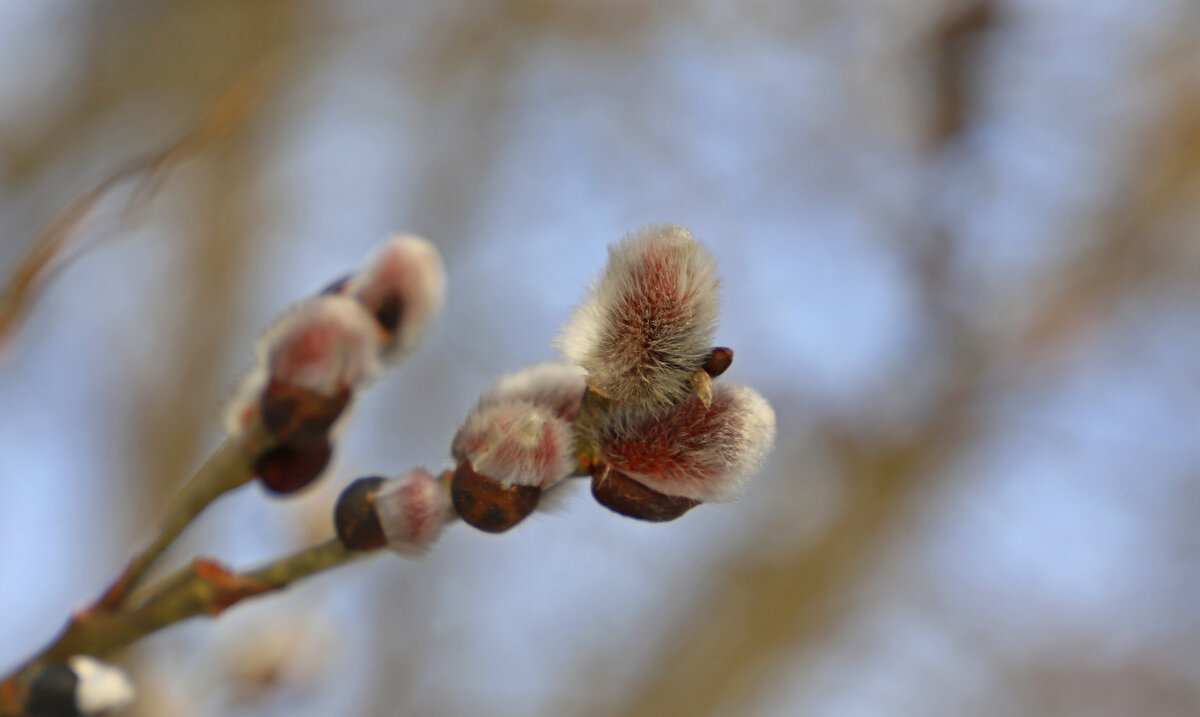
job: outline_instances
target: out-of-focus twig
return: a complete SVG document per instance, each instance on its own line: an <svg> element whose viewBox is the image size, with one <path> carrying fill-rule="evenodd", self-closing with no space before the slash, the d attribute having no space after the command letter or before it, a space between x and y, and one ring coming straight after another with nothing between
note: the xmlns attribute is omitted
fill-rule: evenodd
<svg viewBox="0 0 1200 717"><path fill-rule="evenodd" d="M155 193L165 178L178 164L230 135L240 127L258 105L273 65L265 62L259 69L242 78L223 93L199 122L179 139L167 146L130 162L112 173L93 188L73 199L33 242L16 264L0 293L0 353L7 347L49 281L87 246L75 242L83 225L101 200L119 186L132 183L133 194L122 212L128 214L143 206Z"/></svg>
<svg viewBox="0 0 1200 717"><path fill-rule="evenodd" d="M716 714L729 707L731 697L759 694L762 682L772 676L771 664L789 651L833 627L835 615L847 607L836 599L847 591L918 493L931 489L930 479L954 452L953 447L970 442L978 378L976 362L966 356L959 364L965 372L948 382L945 396L924 427L902 442L891 445L832 426L825 433L825 443L842 465L847 494L837 519L817 541L781 559L750 565L741 554L713 573L721 577L689 612L707 619L690 619L627 700L608 713L628 716L674 714Z"/></svg>
<svg viewBox="0 0 1200 717"><path fill-rule="evenodd" d="M1200 87L1191 87L1172 94L1173 102L1159 115L1163 118L1146 129L1145 136L1152 138L1139 171L1133 171L1129 191L1123 191L1108 213L1112 219L1103 227L1106 231L1076 263L1062 274L1070 279L1055 286L1014 348L1022 354L1051 351L1108 316L1113 303L1148 281L1160 276L1173 260L1170 246L1154 237L1154 227L1195 197L1200 176Z"/></svg>

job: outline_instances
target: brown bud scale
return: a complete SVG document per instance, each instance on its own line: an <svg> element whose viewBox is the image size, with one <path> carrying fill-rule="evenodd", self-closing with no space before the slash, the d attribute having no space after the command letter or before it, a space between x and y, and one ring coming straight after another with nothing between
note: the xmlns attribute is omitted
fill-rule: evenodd
<svg viewBox="0 0 1200 717"><path fill-rule="evenodd" d="M386 479L379 477L364 477L356 480L346 487L340 495L335 506L334 521L338 538L347 549L360 551L367 551L383 547L387 542L375 507L375 493Z"/></svg>
<svg viewBox="0 0 1200 717"><path fill-rule="evenodd" d="M378 307L367 307L373 310L373 315L376 320L389 336L394 335L398 330L403 319L404 305L402 297L394 292L389 292L379 303Z"/></svg>
<svg viewBox="0 0 1200 717"><path fill-rule="evenodd" d="M699 505L701 501L659 493L616 471L602 469L594 475L592 482L592 494L598 502L613 511L631 518L653 522L666 522L680 517L692 508Z"/></svg>
<svg viewBox="0 0 1200 717"><path fill-rule="evenodd" d="M493 533L504 532L523 520L536 508L542 492L539 487L519 485L506 486L475 471L470 462L464 459L459 464L451 483L451 497L456 512L468 524L482 531Z"/></svg>
<svg viewBox="0 0 1200 717"><path fill-rule="evenodd" d="M328 465L332 455L332 445L328 439L324 439L313 446L295 446L287 444L277 446L267 451L257 458L253 465L254 473L270 491L279 494L289 494L305 488L320 476Z"/></svg>
<svg viewBox="0 0 1200 717"><path fill-rule="evenodd" d="M714 347L702 367L709 376L714 378L721 375L731 366L733 358L733 353L732 349L725 347Z"/></svg>
<svg viewBox="0 0 1200 717"><path fill-rule="evenodd" d="M319 444L325 437L350 400L351 391L344 387L330 397L307 389L272 380L263 391L260 402L260 413L262 422L269 434L278 439L293 445Z"/></svg>

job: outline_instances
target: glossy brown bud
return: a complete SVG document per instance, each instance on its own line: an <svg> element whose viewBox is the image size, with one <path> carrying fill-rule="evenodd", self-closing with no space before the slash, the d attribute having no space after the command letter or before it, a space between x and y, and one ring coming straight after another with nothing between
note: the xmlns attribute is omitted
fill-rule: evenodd
<svg viewBox="0 0 1200 717"><path fill-rule="evenodd" d="M340 495L335 506L334 517L335 526L338 538L347 549L358 551L367 551L383 547L387 542L376 509L375 499L376 493L386 480L382 477L365 477L356 480L346 487Z"/></svg>
<svg viewBox="0 0 1200 717"><path fill-rule="evenodd" d="M723 373L731 366L733 358L733 353L732 349L725 347L714 347L702 367L705 372L711 377L715 378Z"/></svg>
<svg viewBox="0 0 1200 717"><path fill-rule="evenodd" d="M506 486L475 471L470 462L464 459L459 464L451 483L451 497L456 512L468 524L484 532L499 533L508 530L524 519L537 507L542 491L538 486L514 485Z"/></svg>
<svg viewBox="0 0 1200 717"><path fill-rule="evenodd" d="M254 473L270 491L279 494L290 494L305 488L319 477L328 465L332 455L332 444L326 437L310 446L295 446L288 444L279 445L262 454L253 464Z"/></svg>
<svg viewBox="0 0 1200 717"><path fill-rule="evenodd" d="M592 493L597 501L614 512L636 519L654 522L665 522L678 518L695 506L699 505L701 501L675 496L669 496L653 490L616 471L601 469L592 479Z"/></svg>

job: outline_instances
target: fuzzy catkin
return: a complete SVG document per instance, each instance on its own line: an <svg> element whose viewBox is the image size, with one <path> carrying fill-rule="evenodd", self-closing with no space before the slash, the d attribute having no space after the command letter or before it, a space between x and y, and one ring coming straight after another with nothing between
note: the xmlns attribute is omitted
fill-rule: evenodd
<svg viewBox="0 0 1200 717"><path fill-rule="evenodd" d="M379 489L375 496L375 507L381 528L390 549L399 554L408 557L419 557L425 553L441 532L450 506L450 498L446 487L424 468L416 468L398 477L387 481Z"/></svg>
<svg viewBox="0 0 1200 717"><path fill-rule="evenodd" d="M586 376L583 368L571 364L547 362L531 366L497 380L480 398L477 404L481 407L511 401L525 401L548 409L564 421L573 421L579 412L586 387Z"/></svg>
<svg viewBox="0 0 1200 717"><path fill-rule="evenodd" d="M527 486L547 488L567 477L575 467L571 426L547 408L524 401L511 400L497 403L478 405L470 414L452 441L452 455L459 461L468 460L477 472L506 486Z"/></svg>
<svg viewBox="0 0 1200 717"><path fill-rule="evenodd" d="M671 405L683 399L690 391L688 380L709 356L719 310L715 261L682 225L655 225L643 228L609 249L609 261L605 270L561 332L556 344L567 358L585 369L592 389L616 402L649 406Z"/></svg>
<svg viewBox="0 0 1200 717"><path fill-rule="evenodd" d="M445 279L441 258L435 246L423 238L411 235L398 235L389 239L373 254L360 274L351 278L343 291L363 304L391 337L384 347L384 355L390 359L402 357L416 348L434 318L440 311L444 299Z"/></svg>
<svg viewBox="0 0 1200 717"><path fill-rule="evenodd" d="M740 496L744 481L759 470L773 444L775 436L775 413L765 399L748 387L735 383L718 385L708 408L696 395L664 412L629 406L617 408L593 429L600 454L607 465L659 493L708 502L724 502Z"/></svg>
<svg viewBox="0 0 1200 717"><path fill-rule="evenodd" d="M356 388L370 381L380 370L379 356L381 347L378 328L374 320L358 302L342 296L322 296L302 303L286 313L263 335L259 345L259 361L270 379L325 395L330 395L343 388Z"/></svg>

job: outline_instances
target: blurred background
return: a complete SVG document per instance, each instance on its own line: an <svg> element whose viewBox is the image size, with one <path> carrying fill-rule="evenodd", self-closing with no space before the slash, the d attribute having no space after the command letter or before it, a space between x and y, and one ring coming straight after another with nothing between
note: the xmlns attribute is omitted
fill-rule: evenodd
<svg viewBox="0 0 1200 717"><path fill-rule="evenodd" d="M0 0L0 210L0 266L4 276L67 205L137 158L153 156L215 115L217 128L159 173L116 184L76 227L59 271L0 355L0 669L6 671L54 636L71 610L94 598L153 526L166 497L220 440L220 408L251 361L254 337L283 308L360 264L375 243L396 230L427 235L444 252L449 280L448 306L423 349L361 398L329 478L298 500L277 501L252 485L212 507L171 555L175 564L200 551L246 566L328 535L332 500L352 477L447 465L449 439L478 394L498 375L554 356L550 340L617 238L649 222L685 223L719 260L724 311L717 341L737 351L729 377L757 387L777 408L779 437L770 465L745 499L656 526L626 520L596 505L582 484L557 508L498 538L455 525L423 562L384 558L330 573L276 596L154 635L125 657L142 694L127 716L286 715L1197 715L1200 707L1200 6L1193 0L766 0L735 3L631 0L315 1Z"/></svg>

